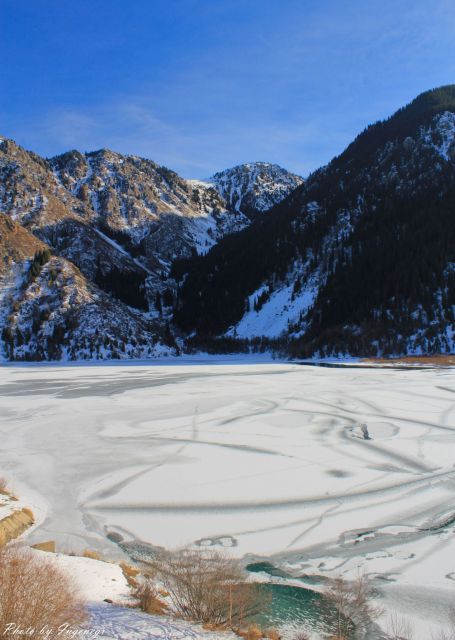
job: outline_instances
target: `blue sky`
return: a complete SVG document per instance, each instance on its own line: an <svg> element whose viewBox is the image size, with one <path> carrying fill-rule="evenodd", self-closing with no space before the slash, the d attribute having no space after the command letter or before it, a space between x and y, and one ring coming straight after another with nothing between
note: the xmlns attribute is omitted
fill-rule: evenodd
<svg viewBox="0 0 455 640"><path fill-rule="evenodd" d="M110 0L0 0L0 133L47 157L71 148L90 150L105 147L154 159L188 177L207 177L217 170L247 161L264 160L278 163L304 176L339 153L367 124L388 115L426 89L455 82L455 0Z"/></svg>

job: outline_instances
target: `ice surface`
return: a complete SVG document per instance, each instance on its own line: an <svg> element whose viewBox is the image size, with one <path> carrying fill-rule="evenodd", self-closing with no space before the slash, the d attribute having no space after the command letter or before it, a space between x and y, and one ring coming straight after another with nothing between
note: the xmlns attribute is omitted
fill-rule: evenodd
<svg viewBox="0 0 455 640"><path fill-rule="evenodd" d="M237 556L270 557L272 564L292 567L293 576L306 574L354 576L360 567L376 579L387 608L409 609L425 630L441 622L455 596L455 371L448 369L435 370L332 369L283 364L172 366L53 366L5 367L0 371L1 474L14 481L15 487L33 509L35 502L47 505L39 526L29 535L30 539L53 539L70 549L92 548L115 553L105 534L115 530L127 540L137 540L172 548L187 544L226 547ZM371 440L363 439L360 426L366 423Z"/></svg>

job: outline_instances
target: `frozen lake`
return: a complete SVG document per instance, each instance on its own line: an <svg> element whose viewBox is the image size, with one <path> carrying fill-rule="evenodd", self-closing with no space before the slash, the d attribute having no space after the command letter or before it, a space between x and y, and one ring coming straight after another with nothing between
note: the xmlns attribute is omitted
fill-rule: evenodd
<svg viewBox="0 0 455 640"><path fill-rule="evenodd" d="M382 586L386 603L399 601L399 610L436 624L455 600L455 371L448 369L433 370L331 369L285 364L255 364L154 366L143 365L3 367L0 371L0 474L10 479L17 492L28 497L41 522L31 535L34 540L55 539L66 551L94 548L113 554L115 546L105 536L114 532L127 541L141 541L170 548L188 544L229 547L231 553L259 560L265 557L292 576L354 574L360 566ZM361 428L366 423L371 439L363 439Z"/></svg>

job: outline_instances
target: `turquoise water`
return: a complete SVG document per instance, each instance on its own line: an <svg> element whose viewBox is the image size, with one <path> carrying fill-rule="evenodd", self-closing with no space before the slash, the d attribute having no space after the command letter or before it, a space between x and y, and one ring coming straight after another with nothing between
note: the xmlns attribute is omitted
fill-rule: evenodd
<svg viewBox="0 0 455 640"><path fill-rule="evenodd" d="M272 598L264 613L256 617L256 621L263 627L291 627L302 630L324 633L329 633L333 629L334 609L320 594L303 587L299 587L283 584L271 584L267 583L263 585L265 593ZM266 562L248 565L247 570L254 573L263 572L275 577L286 578L290 576Z"/></svg>

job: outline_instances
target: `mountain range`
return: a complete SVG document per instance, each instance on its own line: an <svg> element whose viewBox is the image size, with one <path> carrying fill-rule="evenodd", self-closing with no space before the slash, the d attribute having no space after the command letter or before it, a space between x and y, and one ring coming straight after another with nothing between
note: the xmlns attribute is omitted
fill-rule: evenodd
<svg viewBox="0 0 455 640"><path fill-rule="evenodd" d="M42 360L152 357L196 348L211 351L270 349L292 356L390 355L454 351L455 265L455 84L424 93L386 120L367 127L337 158L304 179L274 164L256 162L221 171L206 181L188 180L150 160L104 150L88 153L72 151L47 160L4 138L0 144L0 316L3 358L13 360Z"/></svg>
<svg viewBox="0 0 455 640"><path fill-rule="evenodd" d="M207 181L186 180L170 170L146 159L118 154L105 149L91 153L69 152L47 160L20 147L12 140L2 139L0 146L0 201L2 262L0 266L0 316L4 358L16 360L37 360L147 357L178 352L180 348L170 325L172 307L169 274L175 259L207 253L222 237L245 228L270 205L277 202L301 183L302 179L275 165L264 163L252 163L223 172L223 184L230 179L230 200L225 199L219 176ZM239 205L248 202L248 212L244 213ZM46 260L35 256L44 253Z"/></svg>

